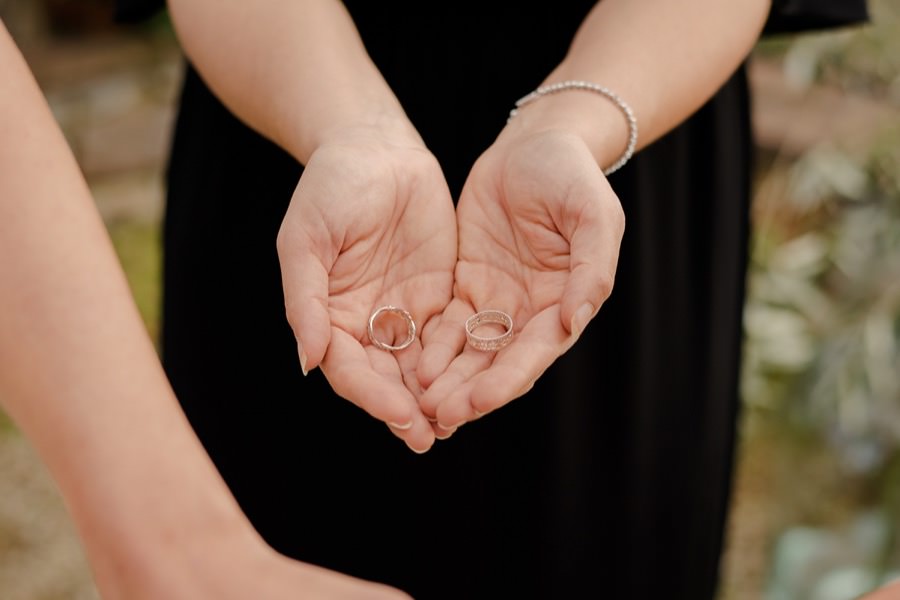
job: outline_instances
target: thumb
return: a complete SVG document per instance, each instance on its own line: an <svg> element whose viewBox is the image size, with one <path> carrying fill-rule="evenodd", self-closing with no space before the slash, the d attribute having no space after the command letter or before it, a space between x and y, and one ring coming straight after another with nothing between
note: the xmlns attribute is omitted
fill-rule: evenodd
<svg viewBox="0 0 900 600"><path fill-rule="evenodd" d="M603 210L595 197L589 200L594 206L590 209L581 211L570 238L570 274L563 293L560 315L562 326L577 338L612 292L624 225L624 217L617 202L613 210Z"/></svg>
<svg viewBox="0 0 900 600"><path fill-rule="evenodd" d="M287 319L297 340L299 358L304 376L320 364L330 343L331 327L328 309L329 271L318 254L305 236L297 236L285 235L283 229L278 238L278 250Z"/></svg>

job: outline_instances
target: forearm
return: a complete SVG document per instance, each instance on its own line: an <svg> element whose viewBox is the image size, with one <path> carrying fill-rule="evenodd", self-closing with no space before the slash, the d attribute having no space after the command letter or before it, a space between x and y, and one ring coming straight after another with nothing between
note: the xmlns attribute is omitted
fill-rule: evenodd
<svg viewBox="0 0 900 600"><path fill-rule="evenodd" d="M417 137L396 98L367 54L353 22L342 3L336 0L262 0L251 2L240 0L169 0L169 7L183 47L202 76L223 102L242 120L286 149L304 164L316 148L347 128L360 127L387 129L400 135Z"/></svg>
<svg viewBox="0 0 900 600"><path fill-rule="evenodd" d="M107 236L76 164L23 60L0 23L0 171L0 402L39 451L59 486L89 547L94 543L118 544L124 561L128 552L166 537L176 543L185 523L199 528L240 521L240 513L179 408L144 329Z"/></svg>
<svg viewBox="0 0 900 600"><path fill-rule="evenodd" d="M638 148L646 146L673 128L707 101L736 69L752 48L764 24L771 0L737 0L733 2L714 0L688 0L677 2L659 2L651 0L604 0L596 5L578 31L565 59L546 79L546 84L569 80L586 80L611 88L632 107L639 125ZM609 166L621 155L627 144L628 128L623 115L613 103L593 93L571 91L544 97L524 108L508 127L516 131L564 128L583 136L601 166Z"/></svg>

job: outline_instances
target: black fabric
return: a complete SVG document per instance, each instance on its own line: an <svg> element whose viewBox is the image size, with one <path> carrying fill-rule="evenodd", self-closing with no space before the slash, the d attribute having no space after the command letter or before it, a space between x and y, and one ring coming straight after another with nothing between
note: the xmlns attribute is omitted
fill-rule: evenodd
<svg viewBox="0 0 900 600"><path fill-rule="evenodd" d="M152 16L166 5L164 0L117 0L114 15L116 21L124 23L137 22Z"/></svg>
<svg viewBox="0 0 900 600"><path fill-rule="evenodd" d="M868 20L867 2L863 0L774 0L765 29L766 34L794 32L857 24Z"/></svg>
<svg viewBox="0 0 900 600"><path fill-rule="evenodd" d="M530 393L497 412L467 426L423 456L414 455L382 425L334 394L319 371L301 376L294 339L285 319L275 237L302 167L230 114L189 67L186 76L169 169L165 231L164 364L188 417L249 518L272 547L292 557L403 588L419 599L592 597L702 600L714 597L730 489L737 416L741 323L747 243L751 153L747 83L742 69L686 123L648 148L611 179L626 211L627 224L614 293L577 345L549 369ZM475 10L477 3L416 4L401 11L383 3L347 2L369 51L445 171L455 197L472 163L504 124L512 101L534 87L563 55L574 32L593 1L556 3L551 14L518 10Z"/></svg>
<svg viewBox="0 0 900 600"><path fill-rule="evenodd" d="M868 17L867 4L866 0L772 0L772 7L765 29L765 33L778 33L793 32L855 24L866 21ZM116 20L123 22L132 22L144 19L165 6L164 0L118 0L116 6ZM506 3L506 10L516 10L519 4ZM395 6L405 4L396 0L391 4ZM413 7L421 3L411 3ZM383 2L377 5L383 8ZM481 3L482 7L487 3Z"/></svg>
<svg viewBox="0 0 900 600"><path fill-rule="evenodd" d="M740 328L747 228L749 146L745 82L741 73L687 124L648 149L612 179L625 205L628 223L615 292L582 340L541 378L532 392L497 413L465 427L424 456L415 456L380 424L334 394L317 370L304 379L299 373L293 337L285 321L274 239L300 170L289 157L232 118L191 71L187 79L171 165L165 247L164 358L169 375L192 423L243 507L263 536L284 554L407 589L418 598L579 598L582 589L594 589L608 597L698 599L713 597L728 499L736 418ZM457 191L465 173L467 146L453 141L483 137L481 119L454 118L451 98L412 115L437 153ZM500 113L516 86L493 87L487 78L471 94L490 97ZM419 80L420 90L438 96L447 80Z"/></svg>

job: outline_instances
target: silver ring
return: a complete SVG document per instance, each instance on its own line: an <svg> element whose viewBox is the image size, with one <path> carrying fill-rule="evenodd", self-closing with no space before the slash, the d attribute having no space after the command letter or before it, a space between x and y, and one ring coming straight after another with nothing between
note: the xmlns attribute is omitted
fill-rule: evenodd
<svg viewBox="0 0 900 600"><path fill-rule="evenodd" d="M397 351L405 348L412 344L416 336L416 325L410 313L404 309L388 305L385 305L375 310L370 317L368 321L368 336L373 345L383 350L390 351ZM400 345L392 345L377 339L374 332L374 321L383 313L390 313L398 315L404 319L407 325L407 337Z"/></svg>
<svg viewBox="0 0 900 600"><path fill-rule="evenodd" d="M496 351L511 343L513 332L513 322L511 316L504 312L497 310L484 310L473 315L467 319L465 326L468 344L481 351ZM487 323L501 324L505 329L504 333L496 336L480 336L473 333L477 328Z"/></svg>

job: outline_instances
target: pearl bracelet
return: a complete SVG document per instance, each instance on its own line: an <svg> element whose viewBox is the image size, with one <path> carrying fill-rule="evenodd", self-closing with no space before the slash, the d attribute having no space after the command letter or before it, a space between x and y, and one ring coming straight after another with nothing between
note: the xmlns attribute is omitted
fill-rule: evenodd
<svg viewBox="0 0 900 600"><path fill-rule="evenodd" d="M633 155L636 146L638 134L637 121L630 106L614 92L604 86L584 81L570 80L539 87L519 100L515 103L515 108L510 111L508 122L517 115L521 107L543 96L571 89L577 89L586 90L601 94L616 104L625 116L629 129L628 143L625 151L618 160L604 171L604 175L609 175L624 166Z"/></svg>

